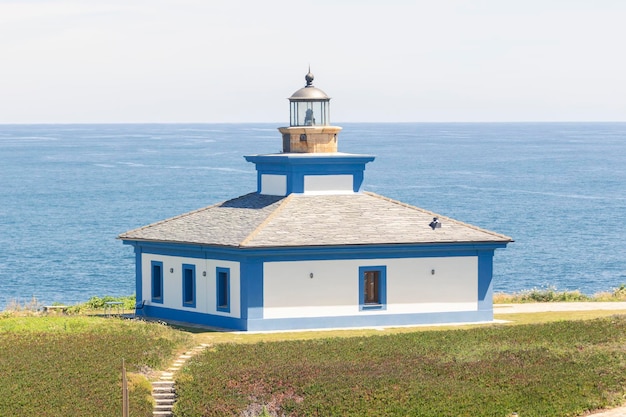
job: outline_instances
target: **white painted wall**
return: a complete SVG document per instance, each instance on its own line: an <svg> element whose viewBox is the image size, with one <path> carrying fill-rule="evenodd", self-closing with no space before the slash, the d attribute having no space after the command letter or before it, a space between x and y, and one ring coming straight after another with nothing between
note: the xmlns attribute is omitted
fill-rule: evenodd
<svg viewBox="0 0 626 417"><path fill-rule="evenodd" d="M353 175L306 175L304 178L304 194L325 194L353 192Z"/></svg>
<svg viewBox="0 0 626 417"><path fill-rule="evenodd" d="M144 253L142 257L142 286L143 298L147 304L174 309L219 315L237 318L241 318L240 293L240 268L238 262L190 258L148 254ZM230 268L230 312L216 311L216 267ZM196 308L184 307L182 301L182 264L196 265ZM151 298L152 291L151 272L151 261L163 262L163 303L152 303ZM173 273L170 273L170 268L173 268ZM206 270L206 276L202 275Z"/></svg>
<svg viewBox="0 0 626 417"><path fill-rule="evenodd" d="M262 174L261 177L261 190L260 194L266 195L285 196L287 192L287 179L286 175Z"/></svg>
<svg viewBox="0 0 626 417"><path fill-rule="evenodd" d="M315 261L285 262L269 262L264 264L264 318L319 317L348 315L428 313L460 311L476 311L478 307L478 257L446 257L435 258ZM359 270L360 266L387 266L387 308L383 310L359 310ZM430 273L434 268L435 274Z"/></svg>

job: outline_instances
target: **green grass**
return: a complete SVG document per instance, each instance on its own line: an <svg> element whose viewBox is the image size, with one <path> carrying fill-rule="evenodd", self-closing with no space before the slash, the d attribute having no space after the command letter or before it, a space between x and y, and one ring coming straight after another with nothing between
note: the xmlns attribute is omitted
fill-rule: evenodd
<svg viewBox="0 0 626 417"><path fill-rule="evenodd" d="M516 411L520 416L575 416L590 410L618 405L625 400L626 376L626 316L612 316L593 320L561 321L527 325L498 325L465 329L418 331L377 336L296 340L247 344L219 344L192 360L178 379L177 416L259 415L265 409L272 415L307 416L385 416L389 415L434 416L507 416Z"/></svg>
<svg viewBox="0 0 626 417"><path fill-rule="evenodd" d="M131 388L131 416L151 416L152 404L147 376L153 370L165 368L175 352L194 343L211 343L213 348L190 363L179 378L178 416L263 415L323 415L506 416L516 411L521 416L574 416L593 409L618 405L626 401L626 316L612 316L615 312L599 311L499 314L495 318L511 321L501 325L336 330L332 331L251 334L179 331L158 324L80 315L97 313L105 301L135 302L133 298L118 299L94 297L66 315L55 313L43 316L32 304L0 313L0 416L119 416L121 407L121 357L126 360ZM612 298L623 290L615 289Z"/></svg>
<svg viewBox="0 0 626 417"><path fill-rule="evenodd" d="M121 366L123 357L129 376L130 402L130 416L152 416L151 386L145 376L153 369L160 369L172 358L176 350L191 340L189 335L155 323L91 317L51 316L47 317L0 317L0 368L2 372L0 387L0 416L6 417L35 415L40 417L73 416L107 417L121 414Z"/></svg>

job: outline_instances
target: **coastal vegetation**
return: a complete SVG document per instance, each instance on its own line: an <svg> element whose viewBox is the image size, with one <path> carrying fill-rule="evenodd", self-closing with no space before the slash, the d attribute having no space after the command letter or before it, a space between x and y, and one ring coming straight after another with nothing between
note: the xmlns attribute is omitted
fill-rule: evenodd
<svg viewBox="0 0 626 417"><path fill-rule="evenodd" d="M190 416L259 415L318 416L336 415L353 416L409 415L422 416L506 416L516 412L522 416L578 416L589 410L619 405L626 399L626 316L613 316L592 320L554 322L530 325L498 325L465 329L418 331L380 336L263 342L252 344L221 343L193 359L178 377L176 415Z"/></svg>
<svg viewBox="0 0 626 417"><path fill-rule="evenodd" d="M568 312L497 315L514 323L469 326L356 330L254 334L239 334L180 329L157 323L103 317L103 305L107 301L122 302L128 312L134 305L134 298L93 297L86 303L62 311L43 312L35 300L0 313L0 369L4 370L0 392L0 416L36 415L50 417L73 415L105 416L118 415L121 405L121 362L124 358L129 373L131 416L152 416L151 381L158 370L166 369L176 353L202 342L211 347L190 360L177 377L177 417L239 415L248 416L373 415L459 416L482 415L506 416L516 412L521 416L579 416L590 410L621 405L626 401L626 316L608 312ZM618 301L626 290L623 286L611 292L609 300ZM557 301L560 297L548 296L542 301Z"/></svg>
<svg viewBox="0 0 626 417"><path fill-rule="evenodd" d="M152 371L163 367L177 350L190 340L190 335L156 323L82 316L55 315L35 317L0 315L0 368L2 372L0 387L0 417L36 416L47 417L74 416L107 417L119 414L121 409L121 366L124 359L128 373L131 416L151 416L153 407L149 378Z"/></svg>
<svg viewBox="0 0 626 417"><path fill-rule="evenodd" d="M583 301L600 302L626 301L626 284L622 284L610 291L600 292L593 295L586 295L577 290L571 291L560 291L555 288L557 287L549 286L542 288L535 288L515 293L494 293L494 303L498 304L507 303L551 302L579 302Z"/></svg>

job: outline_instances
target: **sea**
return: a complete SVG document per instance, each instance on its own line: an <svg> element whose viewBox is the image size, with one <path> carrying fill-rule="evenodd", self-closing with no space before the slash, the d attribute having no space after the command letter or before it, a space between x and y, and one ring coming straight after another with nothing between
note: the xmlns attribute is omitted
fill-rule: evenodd
<svg viewBox="0 0 626 417"><path fill-rule="evenodd" d="M282 140L276 124L87 124L65 125L0 125L0 308L36 299L40 304L85 302L91 297L134 295L134 250L116 238L123 232L257 190L255 166L242 157L246 155L281 152ZM578 290L589 295L614 289L626 282L626 123L335 123L343 128L338 137L339 151L373 155L377 158L366 166L364 189L512 237L515 241L494 254L494 291L512 293L535 289Z"/></svg>

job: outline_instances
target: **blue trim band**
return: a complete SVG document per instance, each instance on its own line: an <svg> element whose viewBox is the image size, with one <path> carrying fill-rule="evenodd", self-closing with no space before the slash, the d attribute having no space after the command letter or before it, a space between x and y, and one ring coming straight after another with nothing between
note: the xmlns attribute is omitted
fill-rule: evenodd
<svg viewBox="0 0 626 417"><path fill-rule="evenodd" d="M150 273L151 281L151 301L154 303L163 303L164 297L164 292L163 279L164 275L163 266L163 262L153 260L151 263L151 269Z"/></svg>
<svg viewBox="0 0 626 417"><path fill-rule="evenodd" d="M493 320L493 259L494 251L483 251L478 254L478 310L486 312L490 312Z"/></svg>
<svg viewBox="0 0 626 417"><path fill-rule="evenodd" d="M387 302L386 291L386 266L363 266L359 268L359 310L385 310ZM369 272L377 272L377 282L373 284L377 287L377 304L368 304L366 301L366 283L367 285L366 274Z"/></svg>
<svg viewBox="0 0 626 417"><path fill-rule="evenodd" d="M494 320L491 313L484 311L452 312L434 313L397 314L345 316L281 319L252 319L246 320L230 317L187 311L171 309L153 305L145 305L146 315L153 318L185 323L193 323L203 326L222 329L257 331L292 330L336 328L373 327L385 326L389 327L400 326L488 322Z"/></svg>
<svg viewBox="0 0 626 417"><path fill-rule="evenodd" d="M136 303L138 304L144 301L143 294L143 289L142 287L143 283L142 260L142 254L141 247L137 246L138 245L133 245L135 250L135 289Z"/></svg>
<svg viewBox="0 0 626 417"><path fill-rule="evenodd" d="M313 154L285 153L283 154L257 155L243 156L247 161L255 164L257 172L257 192L261 193L261 179L263 174L278 175L283 175L287 177L286 181L287 187L286 194L304 193L304 176L319 175L349 175L353 177L353 191L358 192L361 188L364 176L365 165L376 158L370 155L346 154Z"/></svg>
<svg viewBox="0 0 626 417"><path fill-rule="evenodd" d="M242 330L247 330L246 325L246 321L238 318L204 313L200 313L193 311L179 310L163 307L156 305L146 305L144 308L146 316L152 318L178 322L183 323L193 323L203 326L223 329Z"/></svg>
<svg viewBox="0 0 626 417"><path fill-rule="evenodd" d="M230 312L230 298L231 294L230 283L230 268L217 267L215 276L216 278L216 310L223 312Z"/></svg>
<svg viewBox="0 0 626 417"><path fill-rule="evenodd" d="M182 264L182 306L187 307L196 308L196 270L195 265L191 264ZM190 276L187 275L187 271L190 271ZM189 277L191 282L187 282ZM190 295L190 301L188 295Z"/></svg>
<svg viewBox="0 0 626 417"><path fill-rule="evenodd" d="M352 245L309 247L288 247L250 248L198 245L170 242L133 241L124 240L125 244L139 246L142 252L153 254L205 259L215 259L244 262L252 258L259 258L267 262L302 260L374 259L385 259L419 257L475 256L482 251L491 251L498 248L505 248L508 242L419 244L364 245Z"/></svg>
<svg viewBox="0 0 626 417"><path fill-rule="evenodd" d="M263 263L259 260L254 260L240 265L240 287L241 317L245 319L263 319L263 314L264 286Z"/></svg>

